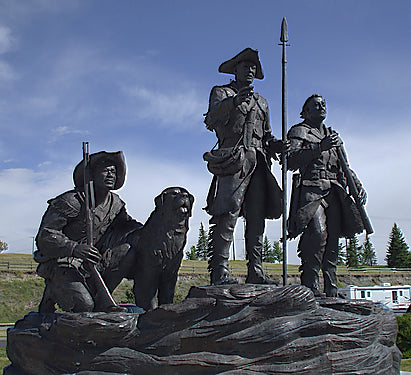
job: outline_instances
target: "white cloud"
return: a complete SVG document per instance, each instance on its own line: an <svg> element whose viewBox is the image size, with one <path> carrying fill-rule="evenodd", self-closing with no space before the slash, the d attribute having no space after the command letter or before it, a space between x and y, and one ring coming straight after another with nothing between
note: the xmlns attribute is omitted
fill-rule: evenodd
<svg viewBox="0 0 411 375"><path fill-rule="evenodd" d="M398 223L406 238L411 242L411 197L409 193L409 187L411 183L411 177L408 171L411 164L411 155L409 151L409 141L411 137L411 129L400 127L396 129L391 128L389 132L370 134L366 137L351 137L346 140L346 148L349 154L351 165L362 181L368 193L367 211L373 224L375 233L371 238L376 250L380 262L384 264L384 259L388 241L388 237L394 222Z"/></svg>
<svg viewBox="0 0 411 375"><path fill-rule="evenodd" d="M9 51L14 47L15 43L15 39L12 34L11 29L5 26L0 25L0 54L3 54ZM3 60L0 60L0 81L6 82L14 80L16 78L16 74L10 64L9 64Z"/></svg>
<svg viewBox="0 0 411 375"><path fill-rule="evenodd" d="M46 163L47 170L37 172L27 169L6 169L0 172L0 206L3 210L3 214L0 218L1 239L9 244L9 252L22 252L26 253L31 251L31 237L36 235L41 218L47 206L47 200L59 194L72 188L72 167L60 168ZM196 244L200 222L208 222L208 215L201 209L204 205L205 197L208 187L210 176L205 169L194 169L186 165L170 162L150 159L134 155L127 155L128 172L126 184L118 193L126 203L129 214L138 220L144 223L154 208L154 198L165 188L171 186L182 186L188 189L196 198L193 216L191 220L188 245Z"/></svg>
<svg viewBox="0 0 411 375"><path fill-rule="evenodd" d="M43 92L34 93L34 96L28 97L26 103L25 101L25 106L27 110L33 113L50 114L54 113L58 107L60 98L56 95L50 95L50 93Z"/></svg>
<svg viewBox="0 0 411 375"><path fill-rule="evenodd" d="M0 217L1 239L9 244L9 252L22 252L26 253L31 251L32 241L32 236L35 236L43 213L47 205L47 200L56 195L70 188L71 175L68 171L50 170L46 172L37 172L27 169L5 169L0 172L0 207L2 207L2 214Z"/></svg>
<svg viewBox="0 0 411 375"><path fill-rule="evenodd" d="M63 13L69 13L78 9L85 3L79 0L74 0L61 2L53 0L43 0L21 1L5 0L0 2L0 16L10 18L14 21L13 22L18 24L26 22L35 15L43 13L50 13L52 17Z"/></svg>
<svg viewBox="0 0 411 375"><path fill-rule="evenodd" d="M394 220L398 223L405 236L406 240L411 241L411 198L408 191L411 184L411 177L407 172L411 163L411 155L404 153L411 135L411 131L407 133L391 133L392 140L387 140L384 134L370 135L367 139L353 136L345 137L347 151L352 168L356 171L368 192L368 203L366 207L375 231L371 238L376 250L380 264L385 264L384 260L388 239ZM48 199L72 188L71 174L73 166L62 169L46 163L46 171L36 172L25 169L7 169L0 172L0 205L5 213L0 219L1 238L10 244L10 252L28 252L31 248L30 236L35 236ZM127 204L128 212L139 221L144 222L154 207L153 199L167 186L182 186L188 189L195 197L193 216L190 221L190 228L187 246L196 245L200 221L208 228L209 217L203 210L211 177L204 164L178 163L171 160L159 160L147 155L140 155L128 152L127 156L128 172L126 184L118 193ZM243 223L239 219L235 235L237 259L244 256ZM271 241L278 240L281 235L281 220L267 221L267 234ZM289 263L299 264L299 260L296 254L297 241L290 241L289 246ZM274 168L275 176L279 179L279 168L276 164Z"/></svg>
<svg viewBox="0 0 411 375"><path fill-rule="evenodd" d="M12 49L12 48L15 44L15 39L12 34L11 29L5 26L0 25L0 54L7 52Z"/></svg>
<svg viewBox="0 0 411 375"><path fill-rule="evenodd" d="M58 127L56 135L74 125L78 128L86 123L90 131L98 124L99 129L111 126L113 122L125 124L139 120L147 122L149 126L164 127L173 124L172 129L182 130L192 128L192 124L202 122L202 114L207 107L207 95L200 94L193 86L193 82L188 82L173 71L148 63L147 57L156 52L144 51L131 62L120 61L114 56L105 56L105 51L93 46L69 43L56 52L53 60L48 61L48 74L40 79L35 75L33 81L28 84L26 92L18 93L20 100L8 104L7 111L17 111L24 106L24 114L33 114L35 118L52 116L64 126ZM0 59L0 78L13 77L11 69L7 70L7 64L2 64ZM51 131L46 122L40 122L40 130ZM147 78L155 76L155 80ZM145 72L144 77L139 73Z"/></svg>
<svg viewBox="0 0 411 375"><path fill-rule="evenodd" d="M59 138L64 137L68 135L82 135L84 136L90 133L89 132L88 130L84 130L72 128L68 126L59 126L53 129L52 128L52 133L49 142L54 142Z"/></svg>
<svg viewBox="0 0 411 375"><path fill-rule="evenodd" d="M9 95L4 95L0 103L2 126L21 130L21 136L28 137L35 130L38 137L34 145L25 141L21 154L33 154L33 164L48 172L36 172L26 169L0 171L0 204L6 214L0 220L0 233L14 239L10 241L10 251L25 251L31 247L30 238L26 247L25 238L35 234L47 199L71 188L72 166L61 171L45 160L60 160L61 156L50 158L50 154L58 152L48 143L47 148L48 153L39 160L36 147L43 147L45 140L58 136L68 144L70 134L82 134L82 127L87 126L93 138L98 129L108 142L112 142L120 128L128 138L136 138L136 144L145 142L143 125L161 127L171 124L179 131L192 128L191 124L200 122L207 107L207 98L211 83L204 82L204 75L210 68L214 72L216 67L201 66L206 61L186 60L186 64L199 63L196 80L190 82L181 66L173 65L160 56L164 51L161 44L149 43L153 50L136 49L140 55L122 53L111 44L111 37L105 40L91 33L91 38L79 36L73 25L61 24L62 37L56 45L50 40L43 40L35 27L40 24L48 25L47 17L59 17L82 8L85 4L79 1L59 2L52 0L38 0L33 2L9 1L0 2L0 19L12 20L13 29L0 25L0 83L22 78L21 86ZM336 119L335 124L344 137L352 166L364 183L369 195L368 210L376 232L371 238L383 263L388 235L395 219L411 242L410 200L408 191L410 186L408 141L411 137L407 124L399 124L398 118L407 118L410 113L405 103L409 86L408 59L396 57L393 62L374 58L356 62L356 73L329 71L333 78L323 83L318 75L306 75L307 69L294 68L307 77L290 87L290 94L304 90L308 78L318 81L323 94L330 97L330 114ZM133 216L144 222L153 208L153 198L167 185L184 185L196 196L194 215L191 221L190 241L196 243L200 221L207 225L208 217L202 210L211 177L204 164L195 162L191 154L187 155L187 164L153 159L153 155L135 155L128 153L129 177L126 186L120 192ZM25 38L25 32L32 33L33 38L20 40L28 45L30 40L42 40L39 45L29 45L34 49L30 60L18 50L14 57L21 63L16 73L5 59L5 53L15 49L16 39ZM267 231L271 240L280 238L280 220L267 223ZM2 140L3 159L17 158L14 154L7 152L7 146L15 136L14 132ZM384 133L369 134L367 129L360 132L362 125L371 123L376 130L384 128ZM295 252L296 240L290 243L290 262L298 262ZM122 128L133 126L140 119L139 134ZM290 113L297 121L302 101ZM238 222L236 238L242 238L242 224ZM243 247L243 240L237 239L237 252ZM277 103L273 102L270 106L275 116ZM119 30L118 38L128 37ZM349 100L357 106L350 110ZM73 28L68 33L64 33L66 26ZM391 104L398 100L404 107ZM353 132L347 136L342 130L349 130ZM78 17L64 17L78 21ZM51 131L55 124L61 125ZM79 18L85 13L78 12Z"/></svg>
<svg viewBox="0 0 411 375"><path fill-rule="evenodd" d="M180 186L186 188L189 192L195 196L193 215L190 221L190 228L187 247L197 243L198 231L201 221L205 224L208 222L208 216L202 209L205 205L206 195L208 190L208 186L211 180L211 176L203 165L197 168L193 168L192 164L185 164L164 160L155 160L146 156L126 155L128 168L127 180L124 188L119 193L127 204L128 212L136 219L143 222L147 219L154 207L154 199L164 188L172 186Z"/></svg>
<svg viewBox="0 0 411 375"><path fill-rule="evenodd" d="M13 69L9 64L5 62L0 60L0 81L1 81L5 82L14 80L16 77L16 75Z"/></svg>
<svg viewBox="0 0 411 375"><path fill-rule="evenodd" d="M54 133L60 136L70 134L83 134L87 133L87 131L75 129L71 129L70 127L66 126L60 126L54 129L53 130Z"/></svg>
<svg viewBox="0 0 411 375"><path fill-rule="evenodd" d="M145 87L135 87L128 90L128 94L132 96L137 100L136 105L138 106L137 117L157 121L162 125L166 125L170 123L176 124L180 130L186 128L192 128L193 123L198 122L205 107L205 101L194 89L186 90L188 89L179 88L174 91L170 91L165 93Z"/></svg>

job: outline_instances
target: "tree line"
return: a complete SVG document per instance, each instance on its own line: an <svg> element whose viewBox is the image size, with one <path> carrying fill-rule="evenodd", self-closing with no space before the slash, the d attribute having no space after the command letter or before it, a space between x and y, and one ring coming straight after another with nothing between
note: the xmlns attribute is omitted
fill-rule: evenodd
<svg viewBox="0 0 411 375"><path fill-rule="evenodd" d="M354 268L362 266L373 266L377 264L377 259L375 251L370 239L367 234L364 241L360 246L357 236L347 239L339 244L339 250L337 262L337 265L346 265L347 267Z"/></svg>
<svg viewBox="0 0 411 375"><path fill-rule="evenodd" d="M369 236L366 235L363 243L360 245L357 236L341 241L339 245L339 252L337 262L338 265L345 265L351 268L366 266L373 266L377 265L377 259L374 247ZM411 253L402 233L398 226L395 222L390 235L385 259L388 267L393 268L411 268ZM186 259L193 260L209 260L209 249L210 237L208 232L204 227L203 223L200 223L199 234L197 244L190 247L186 254ZM279 240L271 242L266 235L263 242L262 255L263 262L277 263L281 263L283 257L281 244Z"/></svg>
<svg viewBox="0 0 411 375"><path fill-rule="evenodd" d="M366 235L364 242L360 245L357 236L340 242L337 264L346 266L352 268L363 266L373 266L377 264L377 259L374 247L368 235ZM398 225L394 222L389 238L385 260L389 268L411 268L411 253L402 233ZM209 244L210 240L208 231L205 230L203 223L200 223L198 240L196 246L192 246L186 254L186 259L193 260L208 260L209 256ZM280 240L271 242L266 235L263 242L262 255L263 262L278 263L282 263L282 248ZM8 250L8 244L4 241L0 241L0 253Z"/></svg>
<svg viewBox="0 0 411 375"><path fill-rule="evenodd" d="M210 237L209 232L205 230L203 223L201 222L200 224L198 240L196 246L192 245L187 253L186 251L186 259L191 260L209 260L209 249ZM280 241L273 241L273 243L270 242L267 236L264 237L262 252L262 261L265 262L278 263L282 262L282 249Z"/></svg>

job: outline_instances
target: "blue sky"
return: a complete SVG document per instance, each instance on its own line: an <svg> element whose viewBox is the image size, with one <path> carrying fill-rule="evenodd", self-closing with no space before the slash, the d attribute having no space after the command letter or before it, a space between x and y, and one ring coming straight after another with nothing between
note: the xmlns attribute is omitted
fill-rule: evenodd
<svg viewBox="0 0 411 375"><path fill-rule="evenodd" d="M90 141L91 152L124 150L128 164L127 184L119 192L132 216L144 222L153 208L153 199L164 187L179 185L187 187L196 198L188 245L195 245L200 221L208 227L208 217L202 210L211 178L201 156L215 144L215 135L204 128L202 113L206 112L211 86L228 82L231 77L217 72L219 64L247 47L258 48L266 78L255 82L255 90L267 98L270 106L273 135L281 136L281 49L278 45L282 17L287 17L291 45L288 49L288 114L289 126L298 122L302 104L310 94L319 93L326 97L328 108L327 123L337 130L345 142L351 165L367 189L369 200L367 208L376 233L371 237L381 264L383 263L390 230L395 220L407 239L411 240L411 209L409 165L411 76L410 22L411 2L396 0L389 2L377 0L249 1L101 1L0 0L0 204L3 214L0 220L0 239L9 243L10 252L29 252L48 199L72 187L72 170L81 157L81 141ZM271 221L267 225L267 235L272 241L280 238L280 223ZM239 222L236 238L237 257L243 256L242 226ZM289 261L297 264L296 241L291 241ZM273 172L280 177L279 167L274 165Z"/></svg>

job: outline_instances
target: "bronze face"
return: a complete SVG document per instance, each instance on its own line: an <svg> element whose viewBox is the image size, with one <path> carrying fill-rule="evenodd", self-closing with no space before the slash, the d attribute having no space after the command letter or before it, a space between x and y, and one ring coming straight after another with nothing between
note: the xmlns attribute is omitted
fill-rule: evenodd
<svg viewBox="0 0 411 375"><path fill-rule="evenodd" d="M326 111L326 105L325 100L321 97L313 97L307 104L305 108L305 119L314 122L321 122L325 120L327 112Z"/></svg>
<svg viewBox="0 0 411 375"><path fill-rule="evenodd" d="M107 166L103 165L96 167L96 169L93 174L94 174L94 181L95 187L97 190L104 189L113 190L115 186L117 176L116 175L116 167L113 165Z"/></svg>
<svg viewBox="0 0 411 375"><path fill-rule="evenodd" d="M247 85L253 84L252 83L255 77L257 68L255 63L251 62L252 61L243 60L238 63L236 67L236 80L240 83Z"/></svg>

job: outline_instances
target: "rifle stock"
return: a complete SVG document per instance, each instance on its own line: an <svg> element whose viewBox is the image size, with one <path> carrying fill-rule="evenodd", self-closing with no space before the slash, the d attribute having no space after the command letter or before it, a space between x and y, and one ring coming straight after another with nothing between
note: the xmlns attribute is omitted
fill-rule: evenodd
<svg viewBox="0 0 411 375"><path fill-rule="evenodd" d="M338 156L346 178L350 193L354 200L361 217L363 224L365 230L368 235L374 233L371 223L363 205L360 200L358 190L347 161L344 154L343 150L343 146L337 147Z"/></svg>

